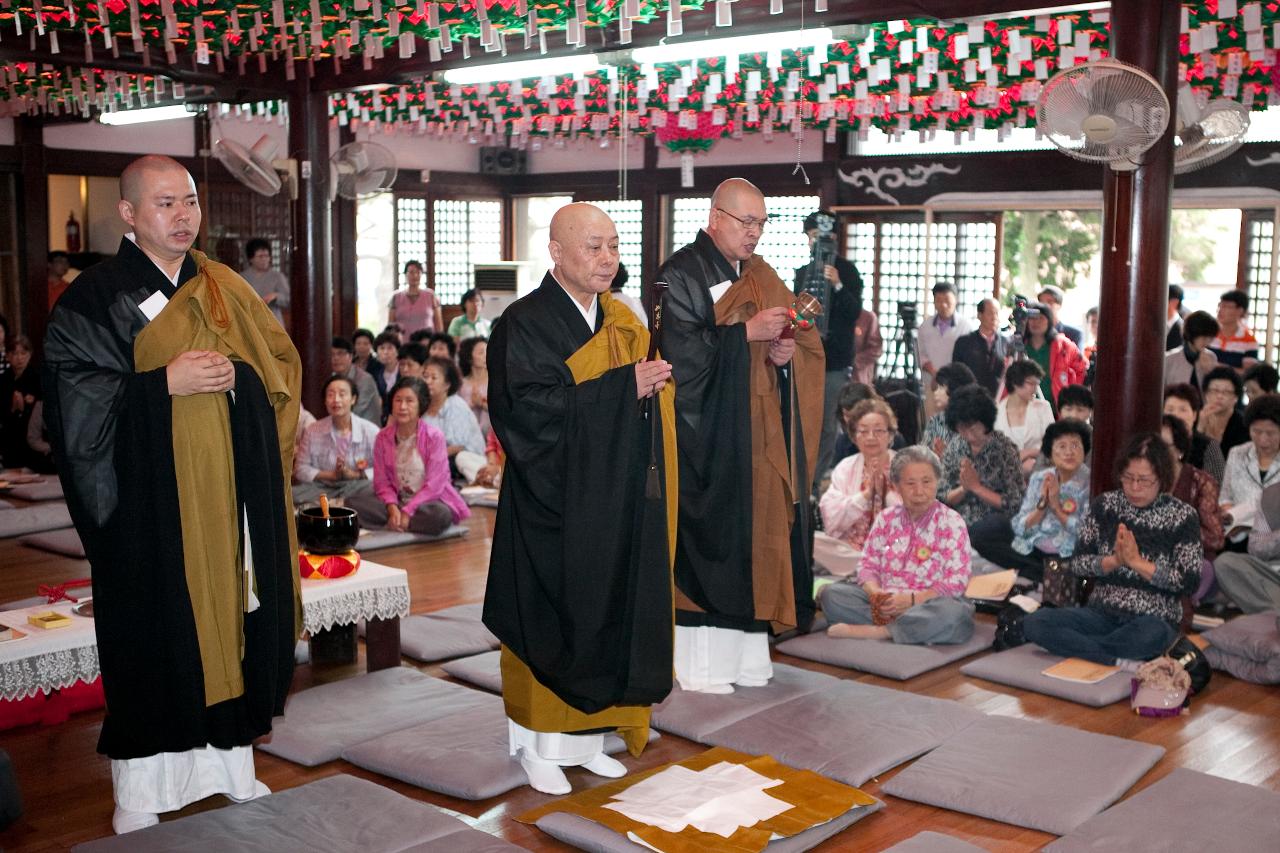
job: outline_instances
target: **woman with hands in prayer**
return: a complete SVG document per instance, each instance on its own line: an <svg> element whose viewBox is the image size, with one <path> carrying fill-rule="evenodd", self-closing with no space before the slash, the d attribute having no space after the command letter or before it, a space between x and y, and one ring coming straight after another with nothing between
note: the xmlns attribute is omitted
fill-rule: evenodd
<svg viewBox="0 0 1280 853"><path fill-rule="evenodd" d="M943 481L939 497L956 510L970 527L990 515L1003 514L1007 520L1021 504L1024 487L1018 451L1007 436L994 431L997 408L989 393L982 386L974 385L960 388L951 399L946 410L947 425L963 440L948 443L943 459Z"/></svg>
<svg viewBox="0 0 1280 853"><path fill-rule="evenodd" d="M377 425L352 413L358 395L354 382L346 376L335 374L325 383L324 394L327 416L309 425L304 431L295 453L293 497L296 504L317 501L322 494L330 498L348 499L353 496L370 492L374 441L379 429Z"/></svg>
<svg viewBox="0 0 1280 853"><path fill-rule="evenodd" d="M899 450L890 463L889 477L892 488L901 496L901 505L886 508L870 527L856 580L852 577L823 587L820 603L830 625L829 636L863 639L886 639L905 644L949 644L965 642L974 633L973 606L961 598L968 583L970 571L968 537L963 518L935 498L942 466L933 452L919 445Z"/></svg>

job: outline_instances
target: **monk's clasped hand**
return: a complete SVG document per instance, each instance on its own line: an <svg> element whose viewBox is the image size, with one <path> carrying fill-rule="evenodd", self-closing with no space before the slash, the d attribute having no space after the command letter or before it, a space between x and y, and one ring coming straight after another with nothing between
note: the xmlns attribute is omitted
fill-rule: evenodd
<svg viewBox="0 0 1280 853"><path fill-rule="evenodd" d="M187 351L174 358L166 367L166 374L168 389L171 396L186 396L202 393L223 393L234 388L234 365L225 355L211 351Z"/></svg>
<svg viewBox="0 0 1280 853"><path fill-rule="evenodd" d="M660 392L670 377L672 372L670 363L661 359L656 359L652 361L640 361L635 366L637 398L642 399L656 393Z"/></svg>

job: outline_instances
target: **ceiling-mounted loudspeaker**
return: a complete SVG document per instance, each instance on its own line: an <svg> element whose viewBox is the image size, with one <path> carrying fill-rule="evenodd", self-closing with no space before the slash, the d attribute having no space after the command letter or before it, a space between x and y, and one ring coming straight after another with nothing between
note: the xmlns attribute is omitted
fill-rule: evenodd
<svg viewBox="0 0 1280 853"><path fill-rule="evenodd" d="M490 175L521 175L527 172L527 156L524 150L501 147L481 147L480 152L480 173Z"/></svg>

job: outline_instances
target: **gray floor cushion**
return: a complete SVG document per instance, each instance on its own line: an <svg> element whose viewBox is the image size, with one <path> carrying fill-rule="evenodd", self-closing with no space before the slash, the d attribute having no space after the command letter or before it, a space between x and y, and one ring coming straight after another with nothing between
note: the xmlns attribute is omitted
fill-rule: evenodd
<svg viewBox="0 0 1280 853"><path fill-rule="evenodd" d="M1094 684L1080 684L1043 675L1042 671L1064 659L1051 655L1033 644L1028 643L1018 647L979 658L962 666L961 673L993 682L1044 694L1095 707L1102 707L1130 698L1131 673L1120 671Z"/></svg>
<svg viewBox="0 0 1280 853"><path fill-rule="evenodd" d="M1020 718L986 716L897 774L883 788L885 794L1058 835L1065 835L1122 797L1166 752L1158 746Z"/></svg>
<svg viewBox="0 0 1280 853"><path fill-rule="evenodd" d="M906 680L990 648L995 632L994 624L984 621L976 624L973 637L966 643L947 645L905 645L886 640L873 640L830 637L824 633L812 633L789 640L776 646L779 652L801 658L861 671L899 680Z"/></svg>
<svg viewBox="0 0 1280 853"><path fill-rule="evenodd" d="M497 649L499 645L497 638L479 621L478 605L465 605L460 607L425 615L414 615L401 620L401 653L422 662L432 662L476 654ZM459 612L450 614L450 610ZM472 618L465 618L473 613Z"/></svg>
<svg viewBox="0 0 1280 853"><path fill-rule="evenodd" d="M179 850L189 853L280 853L284 851L388 853L423 850L474 851L510 851L522 849L471 828L462 821L430 805L417 802L372 782L339 774L240 805L231 805L170 821L126 835L107 837L72 848L83 853L164 853Z"/></svg>
<svg viewBox="0 0 1280 853"><path fill-rule="evenodd" d="M1280 684L1280 615L1275 611L1265 611L1236 618L1218 627L1205 632L1203 636L1210 644L1204 651L1212 667L1227 672L1238 678L1260 684Z"/></svg>
<svg viewBox="0 0 1280 853"><path fill-rule="evenodd" d="M439 541L463 536L468 533L468 528L460 525L452 525L440 534L430 536L421 534L369 528L363 531L356 545L356 550L362 553L368 551L409 544Z"/></svg>
<svg viewBox="0 0 1280 853"><path fill-rule="evenodd" d="M1119 804L1092 818L1045 849L1054 853L1084 853L1088 851L1119 851L1158 850L1165 853L1198 853L1205 851L1257 853L1280 846L1280 793L1178 767L1167 776Z"/></svg>
<svg viewBox="0 0 1280 853"><path fill-rule="evenodd" d="M23 545L52 553L78 558L86 558L85 550L80 538L73 526L62 529L27 535L20 537L18 541Z"/></svg>
<svg viewBox="0 0 1280 853"><path fill-rule="evenodd" d="M973 853L973 851L982 851L985 849L961 840L940 833L929 831L924 831L883 851L883 853Z"/></svg>
<svg viewBox="0 0 1280 853"><path fill-rule="evenodd" d="M838 680L822 689L761 710L704 735L701 742L752 754L767 754L786 765L811 771L857 787L874 777L932 749L983 718L983 714L958 703L850 681Z"/></svg>
<svg viewBox="0 0 1280 853"><path fill-rule="evenodd" d="M581 816L562 812L555 812L542 816L536 823L538 828L555 838L576 848L594 853L632 853L649 849L633 842L611 829ZM769 853L797 853L808 850L829 839L863 818L883 808L883 803L877 801L874 805L856 807L832 820L791 837L773 840L765 849Z"/></svg>
<svg viewBox="0 0 1280 853"><path fill-rule="evenodd" d="M527 783L527 778L518 761L509 756L507 719L501 697L467 688L468 697L448 715L351 746L342 752L342 758L358 766L425 789L467 800L479 800L497 796ZM613 734L605 738L605 753L616 753L625 750L623 742Z"/></svg>
<svg viewBox="0 0 1280 853"><path fill-rule="evenodd" d="M61 500L65 497L62 485L57 477L50 477L39 483L33 483L16 486L7 492L9 496L23 500L36 502L43 501Z"/></svg>
<svg viewBox="0 0 1280 853"><path fill-rule="evenodd" d="M442 665L442 669L451 676L493 692L501 692L500 651L492 651L446 662Z"/></svg>
<svg viewBox="0 0 1280 853"><path fill-rule="evenodd" d="M0 499L0 510L14 508L15 505L11 502L6 500Z"/></svg>
<svg viewBox="0 0 1280 853"><path fill-rule="evenodd" d="M448 716L460 709L471 707L476 691L432 677L411 668L398 667L356 676L294 693L288 698L284 716L275 719L270 741L259 744L259 749L305 766L314 766L337 758L351 746L389 733Z"/></svg>
<svg viewBox="0 0 1280 853"><path fill-rule="evenodd" d="M51 502L28 507L16 508L0 512L0 539L51 530L71 527L72 523L67 506L64 502Z"/></svg>
<svg viewBox="0 0 1280 853"><path fill-rule="evenodd" d="M783 664L774 664L774 676L765 687L736 687L733 694L715 695L673 689L668 698L654 708L652 722L653 727L702 743L710 743L705 738L712 732L764 710L804 695L829 688L841 682L835 677ZM742 751L768 753L768 748Z"/></svg>

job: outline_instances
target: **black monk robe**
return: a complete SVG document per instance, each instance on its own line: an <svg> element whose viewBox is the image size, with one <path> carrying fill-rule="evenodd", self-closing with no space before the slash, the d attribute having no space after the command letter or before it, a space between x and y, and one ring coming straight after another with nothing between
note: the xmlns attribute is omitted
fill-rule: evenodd
<svg viewBox="0 0 1280 853"><path fill-rule="evenodd" d="M92 566L96 630L107 709L98 750L117 760L210 746L225 748L247 745L270 730L272 717L282 712L293 668L295 558L291 552L280 450L272 407L258 373L243 361L236 360L235 403L228 406L236 501L250 528L258 609L242 618L242 695L207 706L193 609L185 571L179 493L174 462L174 425L165 369L134 371L134 340L149 321L142 307L158 292L178 304L197 275L196 257L187 256L176 288L132 241L123 239L117 256L83 272L63 296L52 314L45 343L46 414L56 461L73 519Z"/></svg>
<svg viewBox="0 0 1280 853"><path fill-rule="evenodd" d="M672 607L666 499L646 499L645 489L652 445L662 483L667 483L661 434L651 446L652 426L638 401L633 364L644 356L648 336L625 307L602 294L593 330L568 294L548 272L538 289L507 308L489 340L489 403L491 420L507 456L495 524L483 622L541 683L571 708L591 715L613 706L646 706L663 700L672 686ZM598 334L610 342L609 356L583 380L575 356Z"/></svg>

